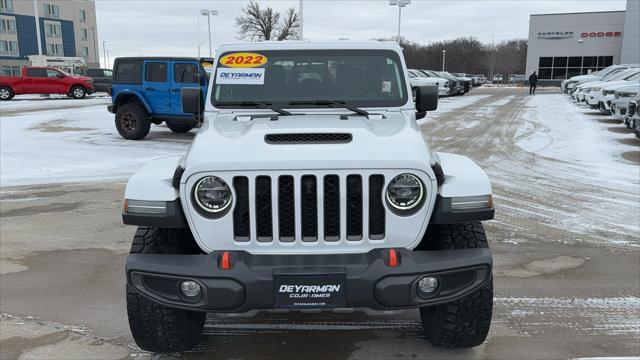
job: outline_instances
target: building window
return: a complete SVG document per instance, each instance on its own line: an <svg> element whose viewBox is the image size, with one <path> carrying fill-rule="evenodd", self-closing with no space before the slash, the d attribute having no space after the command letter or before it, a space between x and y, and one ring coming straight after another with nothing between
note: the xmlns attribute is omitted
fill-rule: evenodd
<svg viewBox="0 0 640 360"><path fill-rule="evenodd" d="M43 4L43 11L44 17L53 18L59 18L59 7L58 5L48 4Z"/></svg>
<svg viewBox="0 0 640 360"><path fill-rule="evenodd" d="M86 23L86 11L84 10L79 10L79 21L82 23Z"/></svg>
<svg viewBox="0 0 640 360"><path fill-rule="evenodd" d="M13 12L13 1L11 0L0 0L0 12L4 12L11 13Z"/></svg>
<svg viewBox="0 0 640 360"><path fill-rule="evenodd" d="M81 49L81 56L86 57L84 58L88 58L89 54L89 48L85 46L82 46Z"/></svg>
<svg viewBox="0 0 640 360"><path fill-rule="evenodd" d="M16 24L15 19L7 18L0 18L0 33L9 34L16 34Z"/></svg>
<svg viewBox="0 0 640 360"><path fill-rule="evenodd" d="M0 69L0 74L4 76L21 76L21 67L19 66L2 65Z"/></svg>
<svg viewBox="0 0 640 360"><path fill-rule="evenodd" d="M59 38L62 37L62 32L60 23L54 22L45 21L44 26L45 24L45 32L47 37Z"/></svg>
<svg viewBox="0 0 640 360"><path fill-rule="evenodd" d="M573 76L584 74L589 74L595 71L601 70L606 67L612 65L613 61L613 56L597 56L575 57L539 57L538 77L539 79L548 80L561 80L569 78Z"/></svg>
<svg viewBox="0 0 640 360"><path fill-rule="evenodd" d="M84 28L81 28L80 31L80 37L82 41L87 41L88 39L88 30Z"/></svg>
<svg viewBox="0 0 640 360"><path fill-rule="evenodd" d="M0 55L3 56L19 56L18 45L18 41L0 40Z"/></svg>
<svg viewBox="0 0 640 360"><path fill-rule="evenodd" d="M63 56L64 52L63 47L63 45L58 43L47 43L47 55L50 56Z"/></svg>

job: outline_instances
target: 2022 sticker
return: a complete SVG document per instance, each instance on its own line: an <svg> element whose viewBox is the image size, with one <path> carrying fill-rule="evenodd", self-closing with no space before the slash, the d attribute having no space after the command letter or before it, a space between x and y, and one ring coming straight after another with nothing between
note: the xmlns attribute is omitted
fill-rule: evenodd
<svg viewBox="0 0 640 360"><path fill-rule="evenodd" d="M220 60L220 64L225 67L240 68L250 68L259 67L267 63L267 57L263 55L255 53L233 53L223 56Z"/></svg>

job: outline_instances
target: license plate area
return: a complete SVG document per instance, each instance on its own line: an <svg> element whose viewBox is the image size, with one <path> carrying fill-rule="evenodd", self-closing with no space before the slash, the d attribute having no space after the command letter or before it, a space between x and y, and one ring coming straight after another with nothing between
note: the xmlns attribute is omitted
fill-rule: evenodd
<svg viewBox="0 0 640 360"><path fill-rule="evenodd" d="M334 308L345 307L346 291L344 274L326 274L318 275L315 274L311 275L274 275L274 281L275 303L276 308L293 309L291 308L300 309Z"/></svg>

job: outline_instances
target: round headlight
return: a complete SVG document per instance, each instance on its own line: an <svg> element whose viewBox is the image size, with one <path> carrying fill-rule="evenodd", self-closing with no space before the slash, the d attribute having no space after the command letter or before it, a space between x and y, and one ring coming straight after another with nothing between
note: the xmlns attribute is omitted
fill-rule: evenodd
<svg viewBox="0 0 640 360"><path fill-rule="evenodd" d="M424 196L424 186L421 180L417 176L408 173L399 175L392 179L387 189L386 196L388 203L394 208L401 211L407 211L415 208L422 203Z"/></svg>
<svg viewBox="0 0 640 360"><path fill-rule="evenodd" d="M223 211L228 208L232 201L232 194L230 189L226 183L220 178L213 176L207 176L198 181L194 189L194 199L201 209L207 212L214 213L218 213Z"/></svg>

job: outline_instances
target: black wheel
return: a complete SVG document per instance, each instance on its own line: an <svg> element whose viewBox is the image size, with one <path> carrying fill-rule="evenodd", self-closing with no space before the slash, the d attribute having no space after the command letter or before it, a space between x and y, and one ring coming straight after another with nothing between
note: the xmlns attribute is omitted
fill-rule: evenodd
<svg viewBox="0 0 640 360"><path fill-rule="evenodd" d="M78 99L82 99L86 97L87 92L85 88L81 86L75 86L71 88L70 94L73 98Z"/></svg>
<svg viewBox="0 0 640 360"><path fill-rule="evenodd" d="M0 87L0 100L4 101L9 100L11 100L15 95L13 91L10 87Z"/></svg>
<svg viewBox="0 0 640 360"><path fill-rule="evenodd" d="M195 124L188 124L176 122L167 121L166 124L169 129L176 133L185 133L189 131L195 127Z"/></svg>
<svg viewBox="0 0 640 360"><path fill-rule="evenodd" d="M155 303L138 294L133 288L127 285L126 290L127 311L131 333L136 343L141 349L152 352L161 353L183 351L190 349L199 341L206 317L206 313L169 308ZM139 253L148 254L173 254L182 253L190 250L185 250L185 237L190 236L184 229L166 229L151 227L139 227L134 237L130 253L135 254Z"/></svg>
<svg viewBox="0 0 640 360"><path fill-rule="evenodd" d="M459 300L444 304L421 308L420 313L424 331L433 345L447 347L456 347L460 348L477 346L483 343L487 336L491 322L493 302L493 292L492 279L490 282L473 293ZM443 250L477 248L488 248L487 239L482 224L478 222L444 225L431 225L429 231L428 238L430 242L428 247L435 250Z"/></svg>
<svg viewBox="0 0 640 360"><path fill-rule="evenodd" d="M119 133L123 138L131 140L140 140L148 135L150 128L150 123L147 112L140 106L134 103L130 103L119 106L117 109L115 117L115 124Z"/></svg>

